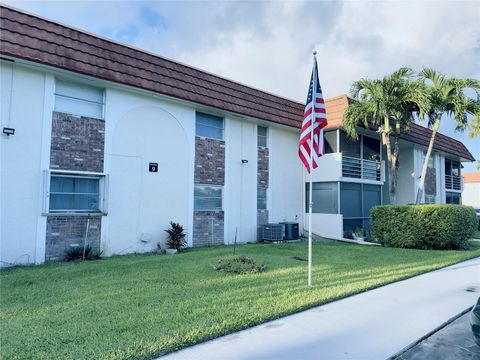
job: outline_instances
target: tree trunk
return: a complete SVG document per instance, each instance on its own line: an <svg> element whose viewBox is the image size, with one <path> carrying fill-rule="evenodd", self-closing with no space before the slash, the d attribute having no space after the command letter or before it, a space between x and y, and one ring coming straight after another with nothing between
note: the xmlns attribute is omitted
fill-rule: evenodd
<svg viewBox="0 0 480 360"><path fill-rule="evenodd" d="M428 166L429 159L432 151L435 138L440 126L440 117L438 117L435 122L432 132L431 138L429 144L428 150L424 160L421 176L417 193L416 200L416 204L419 205L423 194L424 188L425 179Z"/></svg>
<svg viewBox="0 0 480 360"><path fill-rule="evenodd" d="M396 176L397 178L396 170L397 156L392 152L390 140L390 129L389 118L385 116L384 123L384 130L382 133L382 137L383 143L386 147L387 157L387 162L389 178L389 187L390 199L392 203L396 203L396 198L395 194L396 186Z"/></svg>
<svg viewBox="0 0 480 360"><path fill-rule="evenodd" d="M397 203L396 194L396 190L398 177L399 159L399 138L397 133L395 136L395 140L392 152L391 171L392 177L391 175L389 187L390 185L390 195L391 201L394 205L395 204Z"/></svg>

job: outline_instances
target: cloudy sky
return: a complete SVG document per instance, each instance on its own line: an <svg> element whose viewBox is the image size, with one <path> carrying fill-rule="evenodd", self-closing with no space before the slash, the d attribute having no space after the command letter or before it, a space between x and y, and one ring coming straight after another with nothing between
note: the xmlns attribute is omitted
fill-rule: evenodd
<svg viewBox="0 0 480 360"><path fill-rule="evenodd" d="M480 78L480 1L368 2L299 1L283 2L227 2L109 1L3 1L11 5L72 26L150 51L279 95L303 102L305 98L312 61L311 56L313 48L317 50L321 85L326 97L347 93L352 82L362 77L379 78L405 64L417 69L427 65L452 76ZM443 123L441 131L464 142L476 158L480 158L480 138L473 140L463 133L455 133L453 123L447 119ZM466 164L467 169L473 168Z"/></svg>

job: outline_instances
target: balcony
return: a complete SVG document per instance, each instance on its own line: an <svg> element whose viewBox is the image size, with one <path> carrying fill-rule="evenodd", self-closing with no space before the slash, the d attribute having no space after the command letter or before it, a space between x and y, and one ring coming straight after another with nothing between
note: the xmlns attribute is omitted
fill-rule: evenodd
<svg viewBox="0 0 480 360"><path fill-rule="evenodd" d="M383 181L382 172L382 163L379 161L375 161L345 156L342 156L342 177L368 180L377 181Z"/></svg>
<svg viewBox="0 0 480 360"><path fill-rule="evenodd" d="M338 152L336 153L330 153L320 157L318 169L312 173L312 180L315 182L333 182L340 181L343 179L352 179L353 182L372 182L379 183L385 181L385 165L384 161L378 161L364 160L359 158L344 156Z"/></svg>
<svg viewBox="0 0 480 360"><path fill-rule="evenodd" d="M462 188L462 183L461 178L460 176L450 175L445 175L445 188L448 190L456 190L460 191Z"/></svg>

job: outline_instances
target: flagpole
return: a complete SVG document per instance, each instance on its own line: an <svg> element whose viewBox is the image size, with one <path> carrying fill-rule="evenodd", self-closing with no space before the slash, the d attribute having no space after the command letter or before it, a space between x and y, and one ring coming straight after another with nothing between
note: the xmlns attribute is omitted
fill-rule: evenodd
<svg viewBox="0 0 480 360"><path fill-rule="evenodd" d="M313 205L312 196L313 191L312 186L313 159L314 144L314 135L315 113L316 86L316 73L317 69L315 59L316 61L316 51L313 52L314 64L314 70L312 76L313 81L312 106L312 118L310 140L309 178L309 215L308 238L308 287L312 287L312 209Z"/></svg>

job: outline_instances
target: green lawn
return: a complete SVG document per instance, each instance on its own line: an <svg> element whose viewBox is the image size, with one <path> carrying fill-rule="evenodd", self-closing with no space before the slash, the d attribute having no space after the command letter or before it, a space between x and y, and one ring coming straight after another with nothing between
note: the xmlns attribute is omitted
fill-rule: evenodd
<svg viewBox="0 0 480 360"><path fill-rule="evenodd" d="M480 239L480 230L478 230L474 232L473 237L473 238Z"/></svg>
<svg viewBox="0 0 480 360"><path fill-rule="evenodd" d="M250 256L268 266L267 271L261 274L233 275L213 271L210 265L221 257L231 254L232 247L222 247L195 249L176 255L136 255L115 257L91 262L47 265L1 270L0 304L1 357L7 359L45 358L88 359L149 358L307 308L480 255L480 245L474 245L471 251L427 251L386 248L338 243L318 243L314 245L313 289L306 286L307 274L306 263L289 257L306 255L306 243L276 245L254 244L237 247L237 254Z"/></svg>

